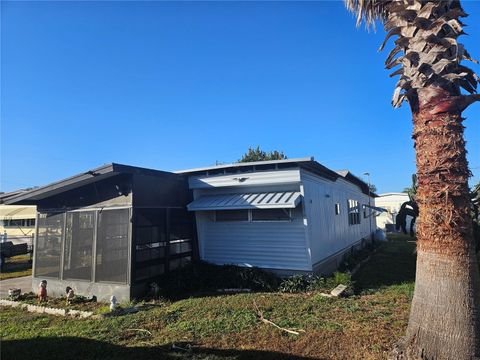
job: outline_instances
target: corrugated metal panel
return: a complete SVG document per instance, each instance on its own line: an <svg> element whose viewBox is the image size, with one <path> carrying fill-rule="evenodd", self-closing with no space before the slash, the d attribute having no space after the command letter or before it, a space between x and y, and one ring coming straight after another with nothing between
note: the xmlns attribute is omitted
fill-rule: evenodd
<svg viewBox="0 0 480 360"><path fill-rule="evenodd" d="M289 170L261 171L253 173L249 172L232 174L204 176L197 176L189 177L189 185L191 189L207 189L223 187L239 187L263 185L290 184L296 184L300 183L300 169L291 169Z"/></svg>
<svg viewBox="0 0 480 360"><path fill-rule="evenodd" d="M218 264L234 264L244 266L252 266L264 268L279 269L301 270L310 271L311 267L308 249L306 245L305 226L302 219L296 219L291 222L214 222L199 214L197 220L202 260Z"/></svg>
<svg viewBox="0 0 480 360"><path fill-rule="evenodd" d="M243 193L216 195L211 195L203 196L195 200L187 206L189 211L210 210L222 210L245 209L260 209L283 208L294 208L301 202L301 193L292 191L284 191L282 192Z"/></svg>

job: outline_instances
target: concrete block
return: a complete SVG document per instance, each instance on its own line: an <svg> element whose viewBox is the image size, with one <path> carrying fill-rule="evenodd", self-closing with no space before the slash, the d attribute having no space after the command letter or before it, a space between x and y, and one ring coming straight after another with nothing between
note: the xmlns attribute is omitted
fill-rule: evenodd
<svg viewBox="0 0 480 360"><path fill-rule="evenodd" d="M342 284L339 284L338 286L331 291L331 295L337 297L341 295L347 288L348 287Z"/></svg>
<svg viewBox="0 0 480 360"><path fill-rule="evenodd" d="M75 310L71 309L70 311L69 309L67 314L71 316L74 316L82 318L86 318L92 316L93 314L92 312L88 312L77 310Z"/></svg>
<svg viewBox="0 0 480 360"><path fill-rule="evenodd" d="M9 300L4 299L0 299L0 305L5 306L10 306L15 307L19 305L16 305L17 302Z"/></svg>
<svg viewBox="0 0 480 360"><path fill-rule="evenodd" d="M31 305L27 305L27 311L31 312L40 313L44 313L45 311L45 307L41 306Z"/></svg>
<svg viewBox="0 0 480 360"><path fill-rule="evenodd" d="M53 308L45 308L45 313L53 315L56 315L65 316L66 312L65 309Z"/></svg>

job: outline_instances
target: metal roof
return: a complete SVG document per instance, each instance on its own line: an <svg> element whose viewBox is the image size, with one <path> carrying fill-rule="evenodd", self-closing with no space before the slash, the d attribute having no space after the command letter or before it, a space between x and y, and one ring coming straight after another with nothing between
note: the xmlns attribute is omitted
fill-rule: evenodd
<svg viewBox="0 0 480 360"><path fill-rule="evenodd" d="M365 183L363 180L356 176L348 170L340 170L336 171L336 173L343 177L346 180L360 187L363 193L370 196L374 198L379 196L377 194L371 191L370 192L369 184Z"/></svg>
<svg viewBox="0 0 480 360"><path fill-rule="evenodd" d="M248 172L263 171L278 170L292 168L301 168L309 171L324 178L335 181L340 175L314 160L314 157L305 157L303 158L297 158L278 160L247 162L236 163L219 165L207 167L184 170L174 172L179 174L194 175L202 174L209 175L218 175L235 172Z"/></svg>
<svg viewBox="0 0 480 360"><path fill-rule="evenodd" d="M26 189L21 189L9 192L4 192L0 193L0 204L4 204L8 199L16 196L22 193L24 193L31 190L36 188L36 187L28 190Z"/></svg>
<svg viewBox="0 0 480 360"><path fill-rule="evenodd" d="M247 209L262 209L285 208L295 208L300 202L302 197L300 192L286 191L284 192L273 192L251 193L242 193L218 195L213 195L203 196L195 200L187 206L189 211L211 210L224 210Z"/></svg>
<svg viewBox="0 0 480 360"><path fill-rule="evenodd" d="M403 192L391 192L389 193L383 193L378 195L378 197L393 196L404 196L408 197L408 194Z"/></svg>
<svg viewBox="0 0 480 360"><path fill-rule="evenodd" d="M173 173L149 169L114 163L111 163L59 181L28 191L22 192L17 195L8 198L3 202L6 204L34 204L39 200L73 189L104 179L120 174L132 174L167 177L179 177L179 175Z"/></svg>
<svg viewBox="0 0 480 360"><path fill-rule="evenodd" d="M235 172L251 172L269 170L278 170L296 167L306 170L331 181L335 181L340 177L356 185L361 189L363 193L372 197L378 196L369 190L368 184L347 170L334 171L315 161L313 157L304 157L302 158L297 158L278 160L267 161L247 162L220 165L176 171L174 173L189 175L197 175L201 174L210 175L220 175Z"/></svg>
<svg viewBox="0 0 480 360"><path fill-rule="evenodd" d="M248 162L243 162L217 165L205 167L188 169L184 170L175 171L175 173L190 173L203 172L207 171L224 169L237 168L257 166L281 164L288 164L290 163L295 164L297 163L314 161L314 157L304 157L302 158L297 158L277 160L262 161Z"/></svg>

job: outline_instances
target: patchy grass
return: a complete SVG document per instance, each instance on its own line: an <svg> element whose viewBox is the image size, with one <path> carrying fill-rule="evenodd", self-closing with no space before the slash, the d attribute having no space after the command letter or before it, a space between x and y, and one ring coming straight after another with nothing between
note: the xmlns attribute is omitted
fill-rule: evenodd
<svg viewBox="0 0 480 360"><path fill-rule="evenodd" d="M291 294L268 292L196 297L179 300L152 303L146 310L133 314L96 320L92 319L79 320L29 313L19 309L3 308L0 314L0 335L2 339L1 356L6 359L63 359L67 358L106 359L218 359L240 360L245 359L384 359L396 340L405 332L413 286L414 264L414 244L399 238L393 241L382 244L369 262L355 275L356 295L348 298L327 298L320 296L318 292ZM287 334L258 320L253 304L254 299L263 312L264 317L283 327L306 330L298 336ZM184 348L192 348L188 351L172 350L172 343Z"/></svg>
<svg viewBox="0 0 480 360"><path fill-rule="evenodd" d="M0 274L0 280L4 280L6 279L27 276L31 275L32 271L32 265L30 259L30 254L25 254L23 255L19 255L9 258L5 259L5 263L3 268Z"/></svg>
<svg viewBox="0 0 480 360"><path fill-rule="evenodd" d="M415 253L416 245L412 238L406 235L396 233L389 235L389 242L382 244L378 252L373 256L371 260L367 263L357 272L353 278L355 282L356 292L362 294L374 293L380 290L391 287L392 289L400 287L408 287L413 293L413 284L415 279L416 261L416 257Z"/></svg>

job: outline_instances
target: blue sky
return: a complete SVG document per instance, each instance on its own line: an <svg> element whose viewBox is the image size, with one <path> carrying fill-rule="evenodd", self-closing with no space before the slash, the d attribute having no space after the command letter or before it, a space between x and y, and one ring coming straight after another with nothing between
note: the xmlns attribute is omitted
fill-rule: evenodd
<svg viewBox="0 0 480 360"><path fill-rule="evenodd" d="M398 111L389 105L396 79L389 78L383 64L388 51L376 52L385 34L356 28L353 17L345 10L342 1L282 2L1 2L1 191L7 191L52 182L106 163L115 162L165 170L173 170L211 165L217 162L234 162L251 146L259 145L266 150L281 149L290 157L314 156L316 160L333 169L348 169L359 175L368 171L379 192L400 191L410 184L410 176L415 170L411 118L407 104ZM480 103L465 111L468 157L476 183L480 180ZM463 6L471 15L467 20L469 36L462 39L472 55L480 59L480 4L474 1L466 1ZM471 64L472 68L480 73L480 66Z"/></svg>

